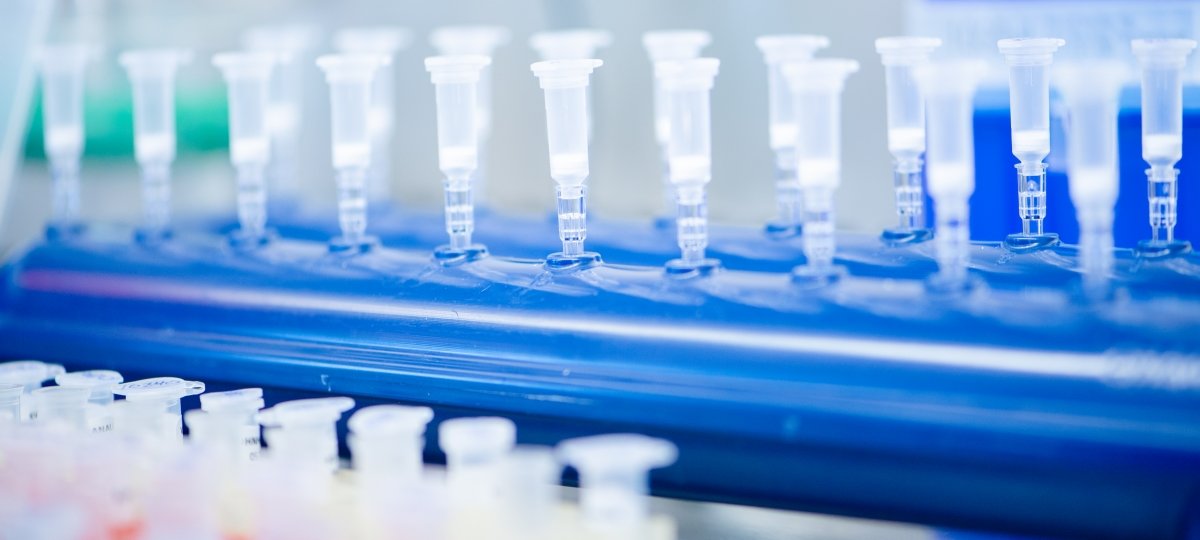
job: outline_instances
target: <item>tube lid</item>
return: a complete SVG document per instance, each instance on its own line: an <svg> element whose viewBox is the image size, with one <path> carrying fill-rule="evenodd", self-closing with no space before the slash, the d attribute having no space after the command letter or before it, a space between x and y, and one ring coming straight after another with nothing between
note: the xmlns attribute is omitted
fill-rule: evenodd
<svg viewBox="0 0 1200 540"><path fill-rule="evenodd" d="M1190 39L1135 39L1130 42L1134 54L1143 65L1182 65L1197 45L1197 41Z"/></svg>
<svg viewBox="0 0 1200 540"><path fill-rule="evenodd" d="M790 89L816 89L825 88L838 90L842 88L847 77L859 70L859 63L855 60L832 58L822 58L808 61L786 63L781 67Z"/></svg>
<svg viewBox="0 0 1200 540"><path fill-rule="evenodd" d="M556 451L560 459L578 470L603 473L610 471L618 472L633 471L647 472L651 469L664 467L674 463L678 456L677 447L669 441L638 434L607 434L566 440L559 444Z"/></svg>
<svg viewBox="0 0 1200 540"><path fill-rule="evenodd" d="M285 427L289 425L307 425L336 422L344 412L348 411L355 406L355 401L348 397L328 397L324 398L303 399L284 402L258 413L258 420L262 425L272 427Z"/></svg>
<svg viewBox="0 0 1200 540"><path fill-rule="evenodd" d="M24 385L12 383L0 383L0 405L9 405L18 404L24 391ZM5 419L0 418L0 422Z"/></svg>
<svg viewBox="0 0 1200 540"><path fill-rule="evenodd" d="M698 57L702 49L711 43L711 35L707 32L699 30L660 30L647 32L643 36L643 44L647 51L651 61L655 63L667 60L679 60Z"/></svg>
<svg viewBox="0 0 1200 540"><path fill-rule="evenodd" d="M457 418L444 421L439 426L439 446L448 455L484 458L497 457L511 450L515 444L516 427L511 420L500 417L473 417L471 418Z"/></svg>
<svg viewBox="0 0 1200 540"><path fill-rule="evenodd" d="M199 398L202 411L207 412L256 412L264 406L263 393L262 388L245 388L235 390L202 394Z"/></svg>
<svg viewBox="0 0 1200 540"><path fill-rule="evenodd" d="M1066 44L1065 40L1058 38L1042 38L1023 37L1002 39L996 43L1001 54L1005 55L1007 64L1011 66L1022 65L1042 65L1049 64L1052 60L1052 56L1058 49Z"/></svg>
<svg viewBox="0 0 1200 540"><path fill-rule="evenodd" d="M131 78L159 75L160 76L172 76L179 66L191 63L193 56L191 51L186 49L138 49L124 52L119 56L118 61L128 72Z"/></svg>
<svg viewBox="0 0 1200 540"><path fill-rule="evenodd" d="M552 60L533 63L531 69L535 76L538 77L542 89L555 88L587 87L589 80L589 75L593 73L594 69L603 65L602 61L598 59L571 59L567 60Z"/></svg>
<svg viewBox="0 0 1200 540"><path fill-rule="evenodd" d="M57 375L54 380L59 386L84 388L93 389L99 389L103 387L112 387L123 382L123 377L119 372L111 370L87 370L83 371L70 372Z"/></svg>
<svg viewBox="0 0 1200 540"><path fill-rule="evenodd" d="M221 70L226 79L231 79L249 77L255 77L268 80L277 61L277 55L266 52L248 52L236 51L215 54L212 59L213 65Z"/></svg>
<svg viewBox="0 0 1200 540"><path fill-rule="evenodd" d="M441 55L479 55L490 56L497 47L507 44L510 39L510 33L508 29L500 26L478 25L467 25L463 26L447 26L434 29L430 35L430 44L438 50Z"/></svg>
<svg viewBox="0 0 1200 540"><path fill-rule="evenodd" d="M348 421L348 428L355 436L390 435L403 435L416 437L423 434L427 425L433 418L433 411L429 407L417 406L407 406L392 404L370 406L363 408L353 414Z"/></svg>
<svg viewBox="0 0 1200 540"><path fill-rule="evenodd" d="M529 45L545 60L582 59L594 57L597 49L609 46L612 41L612 34L606 30L582 28L574 29L538 32L532 35L529 40Z"/></svg>
<svg viewBox="0 0 1200 540"><path fill-rule="evenodd" d="M0 363L0 383L9 383L27 386L32 385L39 385L44 382L48 381L65 372L64 366L58 364L54 364L33 360L22 360Z"/></svg>
<svg viewBox="0 0 1200 540"><path fill-rule="evenodd" d="M327 82L335 82L340 81L369 83L379 68L388 63L388 57L376 54L348 53L346 54L335 54L319 56L316 60L316 64L325 72Z"/></svg>
<svg viewBox="0 0 1200 540"><path fill-rule="evenodd" d="M895 37L884 37L876 39L875 44L876 50L881 56L883 65L899 65L919 63L926 61L931 53L942 45L942 40L938 38L913 36L897 36Z"/></svg>
<svg viewBox="0 0 1200 540"><path fill-rule="evenodd" d="M283 25L266 25L253 27L245 32L242 40L244 48L250 51L273 53L280 63L290 63L303 53L316 48L320 32L317 27L303 24L285 24Z"/></svg>
<svg viewBox="0 0 1200 540"><path fill-rule="evenodd" d="M194 381L189 381L174 377L158 377L119 384L114 389L114 393L125 396L127 401L138 401L159 399L166 400L176 400L184 397L202 393L205 388L204 382Z"/></svg>
<svg viewBox="0 0 1200 540"><path fill-rule="evenodd" d="M829 37L818 35L792 34L763 35L755 39L756 45L762 53L767 64L774 64L789 61L798 61L811 59L817 50L827 48L830 43Z"/></svg>
<svg viewBox="0 0 1200 540"><path fill-rule="evenodd" d="M478 81L482 70L492 62L488 56L474 55L460 55L458 56L437 56L425 58L425 65L427 70L431 75L431 80L434 84L449 83L473 83Z"/></svg>
<svg viewBox="0 0 1200 540"><path fill-rule="evenodd" d="M335 33L333 40L335 49L344 53L360 53L392 55L403 49L407 48L411 40L410 32L406 29L394 26L369 26L345 28Z"/></svg>
<svg viewBox="0 0 1200 540"><path fill-rule="evenodd" d="M715 58L692 58L692 59L659 61L655 63L655 75L665 89L711 89L715 78L719 70L719 60Z"/></svg>

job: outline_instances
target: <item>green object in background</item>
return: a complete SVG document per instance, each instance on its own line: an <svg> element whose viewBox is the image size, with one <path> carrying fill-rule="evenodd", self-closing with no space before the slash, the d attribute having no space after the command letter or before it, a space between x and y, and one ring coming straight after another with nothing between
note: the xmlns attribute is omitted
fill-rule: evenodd
<svg viewBox="0 0 1200 540"><path fill-rule="evenodd" d="M122 86L109 89L88 90L84 99L85 156L133 157L133 138L132 95ZM219 87L177 90L176 97L177 154L182 155L192 152L207 152L228 149L227 105L225 88ZM44 159L41 97L37 92L26 139L25 154L27 158Z"/></svg>

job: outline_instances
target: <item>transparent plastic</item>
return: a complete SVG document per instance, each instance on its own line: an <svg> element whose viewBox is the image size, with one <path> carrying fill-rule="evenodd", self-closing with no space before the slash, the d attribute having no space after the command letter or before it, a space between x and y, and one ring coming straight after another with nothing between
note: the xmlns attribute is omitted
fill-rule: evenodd
<svg viewBox="0 0 1200 540"><path fill-rule="evenodd" d="M372 157L368 178L368 195L371 202L387 203L391 198L393 142L396 120L395 94L396 74L394 63L397 54L409 45L410 39L408 31L402 28L387 26L344 28L334 35L334 45L337 52L355 54L373 54L386 58L375 77L371 97L371 112L369 129L372 137Z"/></svg>
<svg viewBox="0 0 1200 540"><path fill-rule="evenodd" d="M191 62L191 53L185 50L165 49L147 49L124 52L120 55L119 61L128 74L132 88L134 112L135 157L142 170L143 220L140 232L143 239L152 240L160 239L168 234L171 201L170 168L176 153L175 102L175 74L179 67Z"/></svg>
<svg viewBox="0 0 1200 540"><path fill-rule="evenodd" d="M88 370L60 374L55 377L55 383L60 386L67 387L83 388L89 391L87 418L90 429L95 432L107 432L113 429L113 413L111 407L114 400L114 388L125 380L119 372L110 370Z"/></svg>
<svg viewBox="0 0 1200 540"><path fill-rule="evenodd" d="M287 401L258 413L258 421L263 425L271 459L300 467L325 470L332 473L338 468L338 442L336 424L343 414L355 407L355 401L347 397L328 397Z"/></svg>
<svg viewBox="0 0 1200 540"><path fill-rule="evenodd" d="M251 244L260 242L266 238L268 183L266 176L267 165L272 161L273 149L269 115L269 96L275 57L269 54L232 52L218 54L213 57L212 63L221 70L227 85L231 160L237 172L237 211L240 228L235 238ZM277 160L287 156L275 156Z"/></svg>
<svg viewBox="0 0 1200 540"><path fill-rule="evenodd" d="M842 270L833 264L836 247L833 195L841 180L841 96L846 78L859 70L857 61L842 59L815 59L809 61L784 64L783 71L795 101L796 114L799 119L796 156L799 183L802 189L804 213L802 243L807 264L796 268L796 277L824 281L837 276Z"/></svg>
<svg viewBox="0 0 1200 540"><path fill-rule="evenodd" d="M501 490L504 513L507 519L506 528L511 529L510 538L555 538L549 534L554 528L558 490L563 470L552 448L542 446L518 445L506 456Z"/></svg>
<svg viewBox="0 0 1200 540"><path fill-rule="evenodd" d="M50 235L67 234L79 227L79 167L84 148L83 98L85 67L91 54L83 44L59 44L47 46L40 54L44 145L49 164L52 181L52 209L49 226Z"/></svg>
<svg viewBox="0 0 1200 540"><path fill-rule="evenodd" d="M31 395L33 403L33 414L31 419L41 424L57 426L76 431L85 431L88 427L88 421L86 407L90 393L88 389L71 387L54 386L35 389Z"/></svg>
<svg viewBox="0 0 1200 540"><path fill-rule="evenodd" d="M906 243L926 240L931 236L925 220L922 172L922 159L925 149L925 104L915 77L915 69L929 61L930 54L942 44L941 39L926 37L886 37L875 40L875 46L884 66L886 90L888 148L894 160L894 185L897 211L899 222L896 228L884 231L883 239L895 243Z"/></svg>
<svg viewBox="0 0 1200 540"><path fill-rule="evenodd" d="M22 421L27 421L32 413L32 403L29 395L45 382L52 380L58 375L65 372L64 366L33 360L19 360L0 363L0 384L14 384L21 385L23 390L18 418Z"/></svg>
<svg viewBox="0 0 1200 540"><path fill-rule="evenodd" d="M542 60L570 60L595 58L597 50L610 46L613 38L611 33L605 30L585 28L537 32L529 38L529 46L534 49Z"/></svg>
<svg viewBox="0 0 1200 540"><path fill-rule="evenodd" d="M24 386L19 384L9 383L0 383L0 424L7 422L19 422L23 420L22 415L22 397L24 394Z"/></svg>
<svg viewBox="0 0 1200 540"><path fill-rule="evenodd" d="M438 428L438 439L440 447L446 455L448 488L456 499L476 500L481 502L494 501L499 496L506 457L515 445L516 428L512 421L501 417L472 417L450 419L441 423Z"/></svg>
<svg viewBox="0 0 1200 540"><path fill-rule="evenodd" d="M1049 116L1050 67L1055 52L1066 43L1059 38L1011 38L998 40L998 47L1009 68L1009 82L1012 148L1013 155L1018 159L1018 208L1022 223L1022 233L1011 235L1006 241L1007 246L1015 250L1038 249L1057 244L1057 235L1044 233L1043 226L1046 210L1046 165L1042 162L1050 153Z"/></svg>
<svg viewBox="0 0 1200 540"><path fill-rule="evenodd" d="M264 407L263 392L262 388L245 388L235 390L202 394L199 398L201 410L215 417L222 417L214 421L226 423L237 428L241 455L247 460L255 460L261 451L261 441L260 428L257 418L257 412Z"/></svg>
<svg viewBox="0 0 1200 540"><path fill-rule="evenodd" d="M189 381L173 377L158 377L119 384L114 389L114 393L125 397L123 414L117 420L116 429L130 433L143 433L162 438L166 441L179 441L182 437L182 417L181 398L202 393L206 387L203 382ZM137 423L131 425L127 420L122 426L122 419L131 420Z"/></svg>
<svg viewBox="0 0 1200 540"><path fill-rule="evenodd" d="M1117 122L1119 108L1118 101L1121 88L1129 72L1123 64L1114 62L1086 62L1061 65L1059 69L1057 86L1063 97L1068 111L1066 121L1068 185L1071 200L1075 208L1080 230L1079 254L1085 292L1092 298L1108 297L1110 277L1114 264L1113 227L1114 213L1118 195Z"/></svg>
<svg viewBox="0 0 1200 540"><path fill-rule="evenodd" d="M438 249L439 255L449 259L457 259L472 253L484 253L483 247L472 243L474 228L474 190L473 179L478 169L479 153L477 92L481 75L490 61L487 56L446 56L426 58L425 65L435 89L437 106L439 165L444 175L444 201L445 227L450 240L449 244Z"/></svg>
<svg viewBox="0 0 1200 540"><path fill-rule="evenodd" d="M699 30L659 30L644 33L642 40L650 61L657 71L658 62L693 59L698 58L702 50L711 43L711 35L707 32ZM670 107L657 74L654 78L654 126L655 134L662 156L662 178L664 202L664 209L669 212L675 205L675 192L670 179L668 153L668 144L670 136Z"/></svg>
<svg viewBox="0 0 1200 540"><path fill-rule="evenodd" d="M927 166L928 190L936 209L936 227L935 242L938 271L933 284L951 289L963 289L968 283L967 271L970 258L969 217L968 199L974 191L973 97L980 80L985 72L985 66L979 62L965 61L932 62L916 69L918 83L926 101Z"/></svg>
<svg viewBox="0 0 1200 540"><path fill-rule="evenodd" d="M592 528L627 530L645 526L648 516L649 470L669 466L676 461L678 453L676 446L668 441L635 434L611 434L571 439L560 443L556 449L560 459L577 470L580 477L582 511L587 524Z"/></svg>
<svg viewBox="0 0 1200 540"><path fill-rule="evenodd" d="M316 60L317 64L324 72L329 86L331 105L331 130L333 167L336 171L339 221L341 237L332 242L335 249L359 249L375 242L366 236L368 199L366 195L367 171L372 159L370 122L372 85L380 67L386 59L377 55L353 54L323 55Z"/></svg>
<svg viewBox="0 0 1200 540"><path fill-rule="evenodd" d="M592 72L603 64L602 60L592 59L542 61L532 64L531 69L544 92L550 168L550 174L555 182L558 204L558 229L563 251L548 256L550 264L598 258L595 254L585 252L584 243L586 236L586 182L589 174L588 139L588 86Z"/></svg>
<svg viewBox="0 0 1200 540"><path fill-rule="evenodd" d="M371 493L382 493L394 489L415 485L421 478L426 427L433 417L433 410L427 407L385 404L362 408L351 416L348 423L350 433L348 442L353 458L353 464L364 491Z"/></svg>
<svg viewBox="0 0 1200 540"><path fill-rule="evenodd" d="M1190 244L1175 240L1174 231L1177 220L1177 171L1174 166L1182 157L1182 85L1184 66L1198 42L1188 39L1141 39L1132 41L1132 48L1141 68L1142 106L1142 156L1151 168L1147 171L1151 238L1138 244L1139 252L1145 256L1169 256L1190 250Z"/></svg>
<svg viewBox="0 0 1200 540"><path fill-rule="evenodd" d="M829 39L824 36L792 34L762 36L756 39L756 45L762 53L767 67L768 87L769 144L775 155L775 179L776 195L779 214L775 226L780 229L796 230L802 223L801 189L796 174L796 160L797 120L795 112L795 101L788 88L781 69L784 63L808 61L819 50L829 46Z"/></svg>

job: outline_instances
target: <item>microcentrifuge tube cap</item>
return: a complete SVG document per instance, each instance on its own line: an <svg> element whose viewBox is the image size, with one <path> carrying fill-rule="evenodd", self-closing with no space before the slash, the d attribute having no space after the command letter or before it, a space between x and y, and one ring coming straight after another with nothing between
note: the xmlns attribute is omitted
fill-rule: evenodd
<svg viewBox="0 0 1200 540"><path fill-rule="evenodd" d="M434 29L430 36L430 43L442 55L481 55L490 56L495 49L508 43L510 39L510 31L506 28L500 26L478 25L468 25L466 26L447 26Z"/></svg>
<svg viewBox="0 0 1200 540"><path fill-rule="evenodd" d="M763 35L755 39L756 45L762 53L767 64L774 64L782 62L806 60L811 58L816 51L828 47L830 43L829 37L818 35L792 34Z"/></svg>
<svg viewBox="0 0 1200 540"><path fill-rule="evenodd" d="M333 41L335 50L347 53L363 53L391 55L407 47L411 40L410 32L403 28L391 26L367 26L363 27L354 27L341 29L335 33Z"/></svg>
<svg viewBox="0 0 1200 540"><path fill-rule="evenodd" d="M418 436L424 433L427 425L433 418L433 411L429 407L417 406L407 406L391 404L385 404L366 407L361 409L351 416L348 422L348 430L357 436L390 435L405 435Z"/></svg>
<svg viewBox="0 0 1200 540"><path fill-rule="evenodd" d="M1190 39L1133 39L1131 43L1132 51L1141 63L1153 65L1183 65L1190 54L1197 46L1197 41Z"/></svg>
<svg viewBox="0 0 1200 540"><path fill-rule="evenodd" d="M883 37L876 39L875 44L876 51L880 54L884 65L901 65L917 63L925 61L933 51L942 45L942 40L938 38L913 36L898 36L896 37Z"/></svg>
<svg viewBox="0 0 1200 540"><path fill-rule="evenodd" d="M643 35L643 44L647 51L651 61L656 63L667 60L678 60L698 57L702 49L711 43L711 35L707 32L699 30L659 30L647 32Z"/></svg>
<svg viewBox="0 0 1200 540"><path fill-rule="evenodd" d="M125 396L127 401L168 400L177 400L183 397L202 393L205 388L205 383L197 381L189 381L174 377L159 377L130 382L117 385L114 389L114 393Z"/></svg>
<svg viewBox="0 0 1200 540"><path fill-rule="evenodd" d="M259 422L265 426L271 426L286 427L292 425L309 425L336 422L342 414L355 406L355 401L348 397L329 397L295 400L280 403L269 409L261 411L258 415Z"/></svg>
<svg viewBox="0 0 1200 540"><path fill-rule="evenodd" d="M612 34L606 30L580 28L574 29L539 32L534 34L530 37L529 44L539 55L544 60L581 59L594 57L597 49L609 46L612 41Z"/></svg>
<svg viewBox="0 0 1200 540"><path fill-rule="evenodd" d="M1005 55L1007 64L1011 66L1024 65L1043 65L1051 63L1053 53L1066 44L1065 40L1057 38L1037 38L1024 37L1002 39L997 42L1000 53Z"/></svg>
<svg viewBox="0 0 1200 540"><path fill-rule="evenodd" d="M445 453L451 456L464 456L469 462L471 457L491 457L500 455L511 450L515 444L516 427L511 420L500 417L472 417L446 420L439 425L439 445Z"/></svg>
<svg viewBox="0 0 1200 540"><path fill-rule="evenodd" d="M21 397L24 392L24 385L13 383L0 383L0 421L6 420L3 415L6 409L19 408ZM15 420L17 418L7 418L7 420ZM18 412L13 411L14 415Z"/></svg>
<svg viewBox="0 0 1200 540"><path fill-rule="evenodd" d="M783 66L784 75L788 78L790 87L794 89L822 89L839 90L843 87L846 78L859 70L859 63L855 60L832 58L821 58L802 62L788 63Z"/></svg>
<svg viewBox="0 0 1200 540"><path fill-rule="evenodd" d="M206 412L243 411L256 411L262 408L264 404L262 388L245 388L236 390L201 394L199 398L202 411Z"/></svg>
<svg viewBox="0 0 1200 540"><path fill-rule="evenodd" d="M0 363L0 383L20 384L29 389L40 385L44 382L48 381L65 372L64 366L33 360L20 360Z"/></svg>
<svg viewBox="0 0 1200 540"><path fill-rule="evenodd" d="M691 58L691 59L659 61L655 63L655 75L666 90L688 89L707 90L713 87L715 77L719 70L720 61L715 58Z"/></svg>
<svg viewBox="0 0 1200 540"><path fill-rule="evenodd" d="M480 71L491 63L491 59L486 56L478 55L461 55L457 56L433 56L425 59L425 67L431 75L431 80L433 84L450 83L473 83L478 81L480 77Z"/></svg>
<svg viewBox="0 0 1200 540"><path fill-rule="evenodd" d="M531 70L538 79L541 89L587 87L589 82L589 75L593 73L594 69L603 65L603 61L596 59L569 59L567 60L551 60L538 62L531 64Z"/></svg>
<svg viewBox="0 0 1200 540"><path fill-rule="evenodd" d="M648 490L648 474L651 469L664 467L674 463L678 456L677 446L668 441L637 434L609 434L566 440L558 445L557 452L561 460L579 471L583 509L590 522L604 526L627 526L642 522L647 512L644 496Z"/></svg>
<svg viewBox="0 0 1200 540"><path fill-rule="evenodd" d="M213 65L221 70L226 79L234 79L246 77L256 77L269 78L278 59L278 55L266 52L226 52L215 54L212 59Z"/></svg>
<svg viewBox="0 0 1200 540"><path fill-rule="evenodd" d="M370 82L378 69L388 63L388 57L376 54L354 54L342 54L324 55L317 58L316 63L324 72L328 82L344 81L349 82Z"/></svg>
<svg viewBox="0 0 1200 540"><path fill-rule="evenodd" d="M110 401L116 385L124 381L123 377L119 372L111 370L87 370L60 374L55 377L55 381L59 386L84 388L89 390L93 399L103 398Z"/></svg>
<svg viewBox="0 0 1200 540"><path fill-rule="evenodd" d="M157 74L172 74L177 67L191 62L193 57L192 52L186 49L142 49L123 52L118 58L119 63L129 72L131 78L135 79L141 76L151 76Z"/></svg>

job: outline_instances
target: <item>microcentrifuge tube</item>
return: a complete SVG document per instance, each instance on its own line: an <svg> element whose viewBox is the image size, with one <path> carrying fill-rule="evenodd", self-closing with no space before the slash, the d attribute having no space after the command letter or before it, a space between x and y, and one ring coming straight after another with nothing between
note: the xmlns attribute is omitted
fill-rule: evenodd
<svg viewBox="0 0 1200 540"><path fill-rule="evenodd" d="M1148 172L1149 212L1152 235L1150 239L1138 243L1138 253L1144 257L1157 258L1170 256L1190 251L1190 242L1174 238L1174 228L1177 222L1178 172L1174 165L1182 158L1182 88L1183 70L1188 57L1198 43L1193 39L1139 39L1132 42L1133 51L1139 62L1141 70L1142 104L1142 157L1150 166Z"/></svg>
<svg viewBox="0 0 1200 540"><path fill-rule="evenodd" d="M688 274L712 270L719 266L719 262L705 257L708 240L707 201L707 185L711 180L711 112L710 95L719 67L719 61L714 58L694 58L696 59L660 61L655 67L655 75L669 109L667 147L668 169L677 211L676 218L677 241L681 251L681 257L667 263L667 271Z"/></svg>
<svg viewBox="0 0 1200 540"><path fill-rule="evenodd" d="M582 28L573 29L546 31L533 34L530 38L529 43L543 61L556 60L572 60L596 58L598 50L609 46L612 42L612 34L605 30ZM592 128L594 120L591 86L588 88L588 127L589 141L592 137Z"/></svg>
<svg viewBox="0 0 1200 540"><path fill-rule="evenodd" d="M1030 251L1052 246L1058 244L1058 234L1043 232L1043 222L1046 212L1046 165L1043 161L1050 153L1049 117L1050 66L1055 52L1065 44L1065 40L1054 38L1014 38L998 40L998 46L1009 68L1009 83L1012 153L1020 161L1016 166L1018 173L1018 208L1023 230L1006 238L1005 245L1015 251Z"/></svg>
<svg viewBox="0 0 1200 540"><path fill-rule="evenodd" d="M841 96L846 78L860 68L856 61L841 59L815 59L810 61L788 63L783 66L783 71L794 99L798 130L796 152L798 178L802 189L803 209L802 248L807 260L805 265L799 266L794 271L795 277L822 283L838 276L842 270L833 264L836 247L834 208L834 193L841 181Z"/></svg>
<svg viewBox="0 0 1200 540"><path fill-rule="evenodd" d="M320 32L318 28L302 24L259 25L249 29L242 37L242 43L246 51L267 54L274 60L275 64L268 80L268 99L265 111L266 127L269 138L271 159L266 174L274 199L287 205L295 204L300 192L299 178L305 158L301 134L314 122L303 117L309 98L305 96L311 89L307 74L311 68L311 59L320 45Z"/></svg>
<svg viewBox="0 0 1200 540"><path fill-rule="evenodd" d="M350 433L348 441L358 481L366 492L380 493L413 485L421 479L426 426L434 416L429 407L393 405L388 404L362 408L350 417L348 424Z"/></svg>
<svg viewBox="0 0 1200 540"><path fill-rule="evenodd" d="M0 363L0 384L17 384L22 386L21 410L18 416L19 421L29 420L32 413L32 402L29 396L32 392L46 382L65 372L63 366L34 360L21 360Z"/></svg>
<svg viewBox="0 0 1200 540"><path fill-rule="evenodd" d="M181 398L202 393L206 387L203 382L189 381L173 377L158 377L119 384L114 389L115 394L123 395L125 399L122 404L123 410L116 422L115 427L118 431L148 435L162 441L179 441L182 437L182 417Z"/></svg>
<svg viewBox="0 0 1200 540"><path fill-rule="evenodd" d="M112 406L114 399L114 390L116 386L124 381L123 376L118 372L110 370L87 370L60 374L55 377L55 381L59 386L83 388L89 390L88 407L88 421L90 429L95 432L107 432L113 430L113 415Z"/></svg>
<svg viewBox="0 0 1200 540"><path fill-rule="evenodd" d="M493 501L499 497L506 456L514 448L516 429L512 421L499 417L452 418L441 423L438 429L438 442L447 459L447 480L452 496L458 499L480 500L484 502Z"/></svg>
<svg viewBox="0 0 1200 540"><path fill-rule="evenodd" d="M1122 63L1093 61L1060 66L1057 86L1064 99L1067 111L1066 122L1068 187L1071 200L1075 208L1080 231L1079 254L1085 295L1100 300L1107 296L1113 263L1113 221L1119 186L1117 154L1117 126L1119 94L1128 72Z"/></svg>
<svg viewBox="0 0 1200 540"><path fill-rule="evenodd" d="M338 467L338 442L336 425L342 414L354 407L354 400L346 396L295 400L280 403L258 413L258 420L263 426L271 460L285 460L290 464L335 472Z"/></svg>
<svg viewBox="0 0 1200 540"><path fill-rule="evenodd" d="M264 407L263 392L261 388L244 388L229 391L206 393L199 396L201 410L214 416L228 417L231 424L237 426L241 448L241 455L249 461L257 458L261 450L260 426L257 417L257 412Z"/></svg>
<svg viewBox="0 0 1200 540"><path fill-rule="evenodd" d="M656 71L658 63L664 61L684 60L698 58L702 49L711 43L711 36L708 32L697 30L661 30L648 32L643 35L643 44L652 65ZM654 76L654 127L656 139L659 145L662 158L662 179L664 206L664 211L668 213L675 207L675 190L670 178L669 171L668 146L670 135L669 121L670 111L665 92L658 77Z"/></svg>
<svg viewBox="0 0 1200 540"><path fill-rule="evenodd" d="M562 467L551 447L518 445L506 456L501 491L501 499L505 509L503 513L508 522L506 526L512 538L559 538L548 534L556 524L554 520L557 490L562 474Z"/></svg>
<svg viewBox="0 0 1200 540"><path fill-rule="evenodd" d="M544 92L550 167L550 174L556 184L558 225L559 236L562 243L562 251L547 256L547 264L558 268L598 261L599 255L584 250L586 235L586 182L590 172L587 125L588 121L588 107L587 90L592 72L603 63L596 59L542 61L532 64L531 68Z"/></svg>
<svg viewBox="0 0 1200 540"><path fill-rule="evenodd" d="M811 59L817 50L829 47L829 39L824 36L793 34L760 36L755 43L762 53L767 67L768 85L769 144L774 154L776 196L779 214L776 220L768 225L768 230L775 234L793 234L798 231L802 223L801 190L796 173L797 118L795 112L795 101L788 89L781 67L784 63L805 61Z"/></svg>
<svg viewBox="0 0 1200 540"><path fill-rule="evenodd" d="M227 85L228 96L230 156L237 173L237 211L240 228L232 237L237 244L255 245L267 239L266 229L268 186L266 175L267 166L272 159L272 148L268 117L269 91L272 71L275 64L274 56L261 53L230 52L213 56L213 64L221 70Z"/></svg>
<svg viewBox="0 0 1200 540"><path fill-rule="evenodd" d="M580 479L582 509L585 521L590 528L628 530L645 526L649 513L648 495L649 470L670 465L676 460L678 453L676 446L668 441L635 434L609 434L565 440L557 446L557 452L561 460L578 471Z"/></svg>
<svg viewBox="0 0 1200 540"><path fill-rule="evenodd" d="M76 431L86 431L88 427L86 407L90 393L87 389L83 388L56 386L37 388L31 395L33 402L33 420L40 424L51 426L57 426Z"/></svg>
<svg viewBox="0 0 1200 540"><path fill-rule="evenodd" d="M90 54L82 44L48 45L41 53L40 61L42 88L43 131L45 152L47 156L52 180L52 211L47 233L52 237L70 234L79 228L79 169L84 146L83 100L85 67Z"/></svg>
<svg viewBox="0 0 1200 540"><path fill-rule="evenodd" d="M439 165L444 175L444 213L445 225L450 241L448 245L437 248L434 255L445 261L468 260L487 252L483 246L471 243L474 226L474 192L473 179L478 170L479 151L477 94L481 74L490 61L488 57L475 55L429 57L424 62L435 86L438 132Z"/></svg>
<svg viewBox="0 0 1200 540"><path fill-rule="evenodd" d="M410 40L408 30L389 26L344 28L334 35L335 48L342 53L379 55L385 59L374 80L371 96L371 114L369 124L373 144L371 164L368 176L368 196L372 203L390 203L391 194L393 145L396 119L395 94L396 72L394 66L396 55L407 46Z"/></svg>
<svg viewBox="0 0 1200 540"><path fill-rule="evenodd" d="M463 26L445 26L434 29L430 35L430 42L440 56L484 56L492 59L496 49L507 44L511 37L510 31L505 27L482 25L467 25ZM486 68L481 71L476 97L478 110L476 120L476 127L479 137L479 164L474 182L474 196L477 203L481 202L485 193L484 185L487 171L486 160L492 120L492 83L491 70Z"/></svg>
<svg viewBox="0 0 1200 540"><path fill-rule="evenodd" d="M22 413L22 397L24 394L24 386L20 384L10 383L0 383L0 424L7 422L16 423L23 420Z"/></svg>
<svg viewBox="0 0 1200 540"><path fill-rule="evenodd" d="M329 87L331 106L332 159L336 174L339 221L342 235L331 242L331 248L336 251L352 251L366 249L374 244L375 240L366 236L368 199L366 195L367 171L372 159L370 126L372 85L379 68L386 59L377 55L353 54L324 55L317 59L317 65L324 71Z"/></svg>
<svg viewBox="0 0 1200 540"><path fill-rule="evenodd" d="M147 49L124 52L119 59L129 77L133 91L135 157L142 171L143 219L139 237L146 241L158 241L168 234L171 201L170 168L176 154L175 104L175 74L179 67L191 61L191 55L189 51L169 49Z"/></svg>
<svg viewBox="0 0 1200 540"><path fill-rule="evenodd" d="M930 54L941 45L941 39L925 37L886 37L875 40L875 45L884 66L885 75L888 136L888 148L894 160L894 186L897 212L900 221L897 227L884 230L882 237L884 241L893 244L922 242L933 236L926 223L924 208L924 193L922 173L922 159L925 149L925 103L913 72L918 66L928 62Z"/></svg>
<svg viewBox="0 0 1200 540"><path fill-rule="evenodd" d="M981 62L958 61L954 62L932 62L917 68L917 79L926 100L927 162L928 191L934 202L936 219L935 242L938 273L931 284L952 291L968 286L967 275L970 253L968 200L974 190L973 105L974 93L985 68Z"/></svg>

